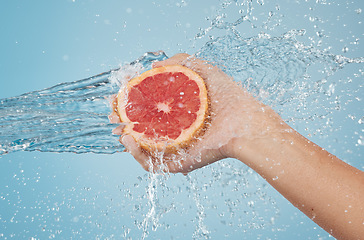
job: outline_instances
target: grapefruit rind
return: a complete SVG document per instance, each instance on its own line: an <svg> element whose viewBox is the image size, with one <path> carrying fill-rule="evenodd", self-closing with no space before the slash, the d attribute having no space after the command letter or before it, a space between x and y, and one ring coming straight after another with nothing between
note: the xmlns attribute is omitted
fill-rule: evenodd
<svg viewBox="0 0 364 240"><path fill-rule="evenodd" d="M181 149L186 148L204 131L206 122L209 112L209 101L206 86L204 80L197 73L186 67L179 65L170 65L166 66L155 68L145 72L129 81L126 85L122 86L117 96L116 102L117 104L115 109L122 123L126 123L122 134L127 134L132 136L137 141L141 147L143 149L150 153L157 151L163 151L167 153L174 153ZM175 73L180 72L187 76L191 80L195 81L199 89L200 108L196 113L197 117L190 127L183 129L180 135L175 139L162 138L154 139L150 139L144 136L144 133L137 132L133 130L135 122L130 121L125 110L128 100L128 93L132 88L140 83L148 77L161 73L165 73L168 72Z"/></svg>

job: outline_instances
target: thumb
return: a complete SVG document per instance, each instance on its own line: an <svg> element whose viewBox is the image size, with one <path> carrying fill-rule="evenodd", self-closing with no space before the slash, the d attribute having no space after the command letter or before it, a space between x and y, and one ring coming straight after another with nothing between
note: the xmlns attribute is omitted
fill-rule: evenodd
<svg viewBox="0 0 364 240"><path fill-rule="evenodd" d="M139 145L134 139L132 136L128 135L125 135L121 137L120 141L122 144L126 149L139 163L146 171L149 171L148 157L143 151Z"/></svg>

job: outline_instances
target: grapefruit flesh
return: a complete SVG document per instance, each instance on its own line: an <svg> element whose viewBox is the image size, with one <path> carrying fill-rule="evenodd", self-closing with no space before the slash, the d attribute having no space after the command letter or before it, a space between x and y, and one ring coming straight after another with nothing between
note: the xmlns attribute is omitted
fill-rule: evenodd
<svg viewBox="0 0 364 240"><path fill-rule="evenodd" d="M129 81L118 93L116 110L121 121L126 124L122 133L131 135L140 145L144 149L150 151L156 150L160 151L173 152L180 148L184 148L191 144L194 139L203 132L206 119L208 115L208 101L207 90L203 79L195 72L183 66L177 65L172 65L152 69Z"/></svg>

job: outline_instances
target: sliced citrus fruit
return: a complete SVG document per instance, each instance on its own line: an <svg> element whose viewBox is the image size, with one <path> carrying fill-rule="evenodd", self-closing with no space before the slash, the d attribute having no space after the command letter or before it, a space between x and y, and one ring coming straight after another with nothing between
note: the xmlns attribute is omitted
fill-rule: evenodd
<svg viewBox="0 0 364 240"><path fill-rule="evenodd" d="M120 119L125 125L122 133L131 135L140 145L144 149L150 152L157 150L159 151L174 152L179 149L188 147L196 137L202 134L204 130L209 111L209 101L206 86L203 79L195 72L188 68L178 65L172 65L152 69L145 72L139 76L132 79L124 86L119 91L116 101L116 111Z"/></svg>

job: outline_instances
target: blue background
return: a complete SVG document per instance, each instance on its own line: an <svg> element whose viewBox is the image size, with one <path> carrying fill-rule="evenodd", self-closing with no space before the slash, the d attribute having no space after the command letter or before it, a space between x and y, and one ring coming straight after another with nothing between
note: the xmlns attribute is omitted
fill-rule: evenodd
<svg viewBox="0 0 364 240"><path fill-rule="evenodd" d="M234 22L240 15L239 10L246 7L237 6L245 1L224 5L227 1L115 1L83 1L79 0L47 1L13 1L2 1L0 9L0 82L0 99L52 86L59 83L81 79L115 68L138 57L148 51L164 50L169 56L179 52L194 53L213 36L223 35L225 31L214 29L201 38L194 38L197 34L208 28L213 17L222 13L227 13L226 21ZM138 226L150 208L145 194L148 183L148 176L130 155L124 153L109 155L58 153L18 152L0 156L0 239L119 239L124 238L141 239L142 233ZM211 239L328 239L329 235L292 206L258 176L242 167L243 174L240 179L228 177L236 163L232 160L226 160L214 168L224 168L222 177L211 180L211 170L201 169L191 175L191 181L199 184L197 193L199 201L203 203L205 216L203 222L211 232ZM263 6L253 1L256 29L246 22L236 27L244 37L255 36L263 31L277 37L292 29L306 29L306 35L299 40L308 45L312 44L320 49L352 58L363 56L363 13L358 9L364 9L364 1L266 1ZM149 239L191 239L199 225L198 214L193 186L184 176L176 175L160 181L158 198L162 208L158 210L162 215L158 229L149 233ZM316 142L333 152L346 161L363 170L363 146L357 142L363 134L363 128L359 120L363 118L363 104L358 99L334 115L338 131L310 137ZM346 67L334 76L335 80L352 78L355 83L343 86L350 89L352 95L348 99L363 98L363 63ZM231 188L236 183L241 194L251 191L255 193L235 205L229 204L238 198ZM261 27L270 11L275 13L273 20L281 25L270 30ZM227 206L234 206L234 216L221 216ZM263 227L245 225L249 221L256 223L268 223ZM249 184L240 183L245 178ZM257 193L258 188L264 193Z"/></svg>

